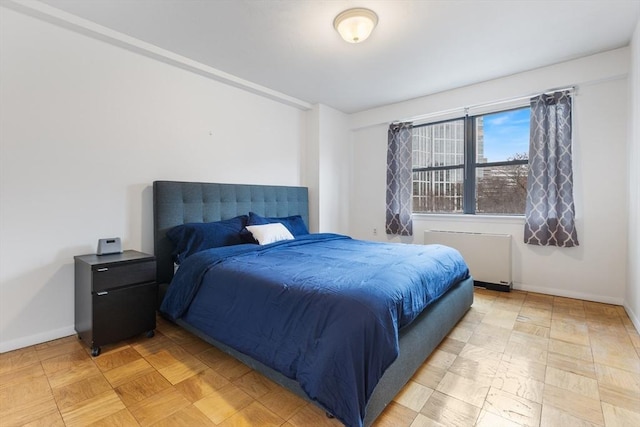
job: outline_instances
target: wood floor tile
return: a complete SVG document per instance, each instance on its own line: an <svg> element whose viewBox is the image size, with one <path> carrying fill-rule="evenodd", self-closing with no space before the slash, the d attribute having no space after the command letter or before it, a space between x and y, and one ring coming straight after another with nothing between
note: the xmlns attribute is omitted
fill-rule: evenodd
<svg viewBox="0 0 640 427"><path fill-rule="evenodd" d="M447 372L436 388L436 390L447 395L481 408L484 402L490 387L489 384L483 383L468 379L453 373Z"/></svg>
<svg viewBox="0 0 640 427"><path fill-rule="evenodd" d="M631 426L640 426L640 412L633 411L619 407L603 402L602 407L606 426L616 427Z"/></svg>
<svg viewBox="0 0 640 427"><path fill-rule="evenodd" d="M508 329L493 325L486 324L478 326L467 342L469 344L484 348L499 353L503 353L509 340L511 329Z"/></svg>
<svg viewBox="0 0 640 427"><path fill-rule="evenodd" d="M640 336L623 307L518 291L503 293L476 288L473 305L416 373L374 425L399 427L454 426L499 426L532 425L548 427L640 425ZM0 355L0 426L147 426L278 425L282 427L341 426L339 420L327 418L324 411L162 317L158 317L155 338L141 336L103 347L101 356L91 357L89 348L74 335Z"/></svg>
<svg viewBox="0 0 640 427"><path fill-rule="evenodd" d="M252 427L256 426L265 427L276 427L282 425L285 420L284 420L258 402L255 401L223 421L219 426L224 427Z"/></svg>
<svg viewBox="0 0 640 427"><path fill-rule="evenodd" d="M583 304L585 311L586 316L594 316L600 318L605 318L609 317L617 320L619 317L619 313L617 307L614 305L589 301L584 301Z"/></svg>
<svg viewBox="0 0 640 427"><path fill-rule="evenodd" d="M208 368L187 379L175 384L175 388L183 394L189 401L194 402L231 383L226 378L209 368Z"/></svg>
<svg viewBox="0 0 640 427"><path fill-rule="evenodd" d="M502 390L492 387L489 391L484 404L483 409L515 423L525 426L537 427L540 423L541 411L542 405L522 397L517 396Z"/></svg>
<svg viewBox="0 0 640 427"><path fill-rule="evenodd" d="M69 353L64 354L45 359L41 364L47 375L50 375L63 370L68 370L72 368L80 362L90 361L91 357L82 349L78 349Z"/></svg>
<svg viewBox="0 0 640 427"><path fill-rule="evenodd" d="M605 402L615 406L631 410L632 411L639 411L640 405L640 393L632 392L628 390L605 384L599 384L599 391L601 402Z"/></svg>
<svg viewBox="0 0 640 427"><path fill-rule="evenodd" d="M461 322L451 331L449 332L448 337L464 343L466 343L473 333L475 329L466 324Z"/></svg>
<svg viewBox="0 0 640 427"><path fill-rule="evenodd" d="M135 340L131 342L130 346L138 352L141 356L146 357L156 353L166 348L175 345L170 339L160 332L156 331L153 339L149 339Z"/></svg>
<svg viewBox="0 0 640 427"><path fill-rule="evenodd" d="M631 395L640 396L640 372L633 372L599 364L595 364L596 373L599 384L617 388L630 392Z"/></svg>
<svg viewBox="0 0 640 427"><path fill-rule="evenodd" d="M492 383L492 388L503 391L542 405L544 382L538 381L526 376L522 376L505 369L499 369Z"/></svg>
<svg viewBox="0 0 640 427"><path fill-rule="evenodd" d="M430 356L425 360L425 365L448 369L454 361L456 359L456 355L454 354L439 350L434 350Z"/></svg>
<svg viewBox="0 0 640 427"><path fill-rule="evenodd" d="M538 307L523 306L523 307L518 314L517 321L524 324L542 327L545 328L550 328L551 324L551 313L548 309L536 308Z"/></svg>
<svg viewBox="0 0 640 427"><path fill-rule="evenodd" d="M78 404L81 402L102 394L113 389L102 374L96 374L79 381L52 389L53 395L60 409L64 409Z"/></svg>
<svg viewBox="0 0 640 427"><path fill-rule="evenodd" d="M153 368L146 360L141 358L103 373L103 374L113 387L116 388L139 377L154 372Z"/></svg>
<svg viewBox="0 0 640 427"><path fill-rule="evenodd" d="M410 427L447 427L443 424L435 421L431 419L420 413L416 416Z"/></svg>
<svg viewBox="0 0 640 427"><path fill-rule="evenodd" d="M548 366L546 371L545 384L550 385L570 391L595 400L599 400L600 398L598 390L598 382L593 379L567 371Z"/></svg>
<svg viewBox="0 0 640 427"><path fill-rule="evenodd" d="M0 408L2 427L19 426L40 420L49 417L56 412L58 412L58 408L52 394L47 385L41 384L26 383L15 387L3 389L0 393Z"/></svg>
<svg viewBox="0 0 640 427"><path fill-rule="evenodd" d="M43 375L39 376L29 377L27 381L16 381L11 384L0 388L0 407L4 410L10 410L12 408L24 405L28 405L31 399L49 398L53 399L53 397L47 377Z"/></svg>
<svg viewBox="0 0 640 427"><path fill-rule="evenodd" d="M546 326L541 326L537 324L523 321L519 317L517 321L515 322L513 330L523 333L539 337L549 338L550 334L550 327ZM550 325L550 319L549 322Z"/></svg>
<svg viewBox="0 0 640 427"><path fill-rule="evenodd" d="M211 345L197 337L192 337L192 339L183 341L178 343L179 346L184 349L188 352L193 355L200 353L209 349Z"/></svg>
<svg viewBox="0 0 640 427"><path fill-rule="evenodd" d="M254 399L258 399L278 387L278 385L261 374L253 370L232 382L238 387Z"/></svg>
<svg viewBox="0 0 640 427"><path fill-rule="evenodd" d="M493 359L498 361L502 360L503 353L496 351L473 345L474 344L467 344L457 356L481 362L488 359Z"/></svg>
<svg viewBox="0 0 640 427"><path fill-rule="evenodd" d="M93 427L112 427L116 426L129 427L139 426L139 424L133 416L128 409L124 409L113 413L95 422L88 425L88 426Z"/></svg>
<svg viewBox="0 0 640 427"><path fill-rule="evenodd" d="M590 378L596 379L595 367L594 363L555 353L548 353L547 367L551 367L564 370L570 372Z"/></svg>
<svg viewBox="0 0 640 427"><path fill-rule="evenodd" d="M154 368L159 370L188 359L193 359L194 356L177 345L172 345L155 353L150 354L144 357Z"/></svg>
<svg viewBox="0 0 640 427"><path fill-rule="evenodd" d="M288 424L294 427L306 427L310 426L317 427L339 427L344 425L335 418L328 418L325 413L314 405L310 404L307 404L293 415L288 421Z"/></svg>
<svg viewBox="0 0 640 427"><path fill-rule="evenodd" d="M48 379L51 387L56 388L77 382L89 377L100 374L99 370L94 363L93 360L87 359L76 363L64 370L60 370L48 375Z"/></svg>
<svg viewBox="0 0 640 427"><path fill-rule="evenodd" d="M408 382L393 400L415 412L419 412L432 394L434 390L430 388L413 381Z"/></svg>
<svg viewBox="0 0 640 427"><path fill-rule="evenodd" d="M475 423L482 408L470 404L463 401L436 391L434 392L420 412L428 418L445 426L473 426Z"/></svg>
<svg viewBox="0 0 640 427"><path fill-rule="evenodd" d="M488 324L511 330L513 328L519 312L519 308L517 311L505 310L495 308L487 312L481 323Z"/></svg>
<svg viewBox="0 0 640 427"><path fill-rule="evenodd" d="M468 379L490 386L499 367L500 361L493 359L487 359L479 361L459 356L450 367L448 371Z"/></svg>
<svg viewBox="0 0 640 427"><path fill-rule="evenodd" d="M546 343L541 343L541 341L546 342L547 338L541 338L537 337L531 338L525 338L526 334L513 331L504 351L504 355L511 355L516 357L525 358L538 363L546 363L548 354Z"/></svg>
<svg viewBox="0 0 640 427"><path fill-rule="evenodd" d="M371 427L410 427L418 413L396 402L392 401L375 421Z"/></svg>
<svg viewBox="0 0 640 427"><path fill-rule="evenodd" d="M65 425L61 415L56 409L55 411L51 411L45 415L41 417L20 425L22 427L65 427ZM4 424L5 419L2 418L3 423L3 427L7 427L11 424Z"/></svg>
<svg viewBox="0 0 640 427"><path fill-rule="evenodd" d="M571 343L580 345L589 346L590 344L588 330L586 324L567 320L558 320L552 319L550 333L550 338L568 342Z"/></svg>
<svg viewBox="0 0 640 427"><path fill-rule="evenodd" d="M527 293L527 294L523 303L523 308L528 307L533 307L546 310L551 311L553 307L554 300L554 296L535 293Z"/></svg>
<svg viewBox="0 0 640 427"><path fill-rule="evenodd" d="M94 361L100 370L104 372L127 364L133 362L142 358L142 356L134 349L129 346L126 346L107 354L102 354L98 357L96 357Z"/></svg>
<svg viewBox="0 0 640 427"><path fill-rule="evenodd" d="M15 370L21 369L38 363L40 360L34 347L28 347L23 349L22 349L0 354L0 379L1 379L4 374L10 373ZM2 383L0 380L0 386Z"/></svg>
<svg viewBox="0 0 640 427"><path fill-rule="evenodd" d="M151 425L191 405L191 404L185 397L172 387L170 387L132 405L127 407L141 426L146 426Z"/></svg>
<svg viewBox="0 0 640 427"><path fill-rule="evenodd" d="M120 398L128 407L171 387L171 385L158 371L153 371L137 377L115 388L116 392Z"/></svg>
<svg viewBox="0 0 640 427"><path fill-rule="evenodd" d="M450 353L440 350L434 350L434 352L430 355L422 366L417 370L412 379L416 382L431 389L435 389L444 376L448 369L457 357L455 354Z"/></svg>
<svg viewBox="0 0 640 427"><path fill-rule="evenodd" d="M262 396L258 399L261 403L282 418L286 420L290 419L293 415L308 404L308 402L295 394L280 386L277 388Z"/></svg>
<svg viewBox="0 0 640 427"><path fill-rule="evenodd" d="M216 425L198 409L194 406L190 405L153 424L154 427L212 427Z"/></svg>
<svg viewBox="0 0 640 427"><path fill-rule="evenodd" d="M108 391L70 406L61 410L61 414L64 420L66 426L86 426L91 424L126 408L113 390Z"/></svg>
<svg viewBox="0 0 640 427"><path fill-rule="evenodd" d="M464 347L466 343L453 338L446 336L437 348L438 350L457 355Z"/></svg>
<svg viewBox="0 0 640 427"><path fill-rule="evenodd" d="M432 389L436 389L438 385L444 376L447 372L447 369L435 366L430 366L425 364L418 368L418 369L411 379L412 380L422 385Z"/></svg>
<svg viewBox="0 0 640 427"><path fill-rule="evenodd" d="M543 382L546 374L546 365L542 363L537 362L511 355L505 354L500 362L498 373L502 372L506 372L510 373L531 379L535 381Z"/></svg>
<svg viewBox="0 0 640 427"><path fill-rule="evenodd" d="M543 395L543 406L547 405L551 405L577 418L580 418L594 424L602 425L604 422L599 400L592 399L565 389L559 388L549 384L545 384Z"/></svg>
<svg viewBox="0 0 640 427"><path fill-rule="evenodd" d="M549 404L544 404L542 408L541 421L541 427L549 426L550 427L556 426L569 427L596 427L603 426L603 424L595 424L587 421L581 418L576 417Z"/></svg>
<svg viewBox="0 0 640 427"><path fill-rule="evenodd" d="M516 423L507 419L503 418L498 415L488 411L482 410L475 425L477 427L520 427L521 424Z"/></svg>
<svg viewBox="0 0 640 427"><path fill-rule="evenodd" d="M553 339L549 339L548 351L551 353L555 353L590 362L593 362L593 358L591 350L591 346L587 346L575 344L564 341Z"/></svg>
<svg viewBox="0 0 640 427"><path fill-rule="evenodd" d="M230 384L212 392L212 393L193 404L210 419L215 423L219 424L234 414L250 404L254 400L234 384Z"/></svg>
<svg viewBox="0 0 640 427"><path fill-rule="evenodd" d="M50 345L39 345L35 347L40 361L44 361L50 358L74 352L74 351L83 349L82 345L75 336L51 342Z"/></svg>
<svg viewBox="0 0 640 427"><path fill-rule="evenodd" d="M234 381L249 372L252 369L218 349L213 348L198 354L197 357L214 370L222 375L230 381Z"/></svg>
<svg viewBox="0 0 640 427"><path fill-rule="evenodd" d="M0 389L9 387L20 383L29 382L38 378L46 378L46 375L39 360L38 362L21 366L12 370L8 370L4 373L0 375Z"/></svg>
<svg viewBox="0 0 640 427"><path fill-rule="evenodd" d="M189 359L182 360L163 368L157 370L168 380L168 381L174 385L189 378L190 378L207 369L207 365L195 357L191 356Z"/></svg>
<svg viewBox="0 0 640 427"><path fill-rule="evenodd" d="M594 361L599 364L610 366L633 372L640 372L640 358L637 352L631 343L628 335L621 337L610 337L594 336L592 340L593 341L592 350Z"/></svg>

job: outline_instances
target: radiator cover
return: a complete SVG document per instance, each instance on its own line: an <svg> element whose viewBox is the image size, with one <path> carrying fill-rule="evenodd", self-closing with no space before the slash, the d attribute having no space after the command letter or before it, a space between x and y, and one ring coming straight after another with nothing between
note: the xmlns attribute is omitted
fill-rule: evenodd
<svg viewBox="0 0 640 427"><path fill-rule="evenodd" d="M512 286L512 264L511 235L503 234L460 232L433 230L424 231L424 244L440 244L452 247L459 251L467 263L476 285L500 291L509 291Z"/></svg>

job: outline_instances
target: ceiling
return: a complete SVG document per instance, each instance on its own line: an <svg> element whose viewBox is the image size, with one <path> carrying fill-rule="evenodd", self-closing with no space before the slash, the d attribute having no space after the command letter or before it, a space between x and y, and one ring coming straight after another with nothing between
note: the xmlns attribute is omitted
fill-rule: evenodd
<svg viewBox="0 0 640 427"><path fill-rule="evenodd" d="M248 81L312 104L321 103L347 113L357 112L496 78L628 45L640 15L640 0L362 0L134 0L43 0L46 4ZM349 44L340 39L332 24L336 14L350 7L368 7L378 14L379 22L371 37L361 44Z"/></svg>

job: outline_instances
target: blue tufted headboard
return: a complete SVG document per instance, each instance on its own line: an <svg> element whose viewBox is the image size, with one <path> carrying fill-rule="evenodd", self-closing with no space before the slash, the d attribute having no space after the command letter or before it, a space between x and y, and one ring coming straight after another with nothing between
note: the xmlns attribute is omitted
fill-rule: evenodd
<svg viewBox="0 0 640 427"><path fill-rule="evenodd" d="M243 214L247 214L251 211L263 216L278 217L301 215L307 225L309 224L308 197L308 188L302 187L188 182L166 181L154 181L153 186L154 237L154 248L156 259L157 283L169 283L173 276L172 244L166 236L167 231L177 225L194 222L209 222L227 219Z"/></svg>

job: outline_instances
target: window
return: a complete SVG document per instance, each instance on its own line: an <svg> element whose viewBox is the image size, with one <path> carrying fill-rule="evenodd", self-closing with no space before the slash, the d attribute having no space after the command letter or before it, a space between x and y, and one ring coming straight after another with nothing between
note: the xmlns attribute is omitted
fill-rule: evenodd
<svg viewBox="0 0 640 427"><path fill-rule="evenodd" d="M473 116L413 127L412 169L413 173L413 213L524 214L525 209L528 167L529 125L529 107L482 115Z"/></svg>

